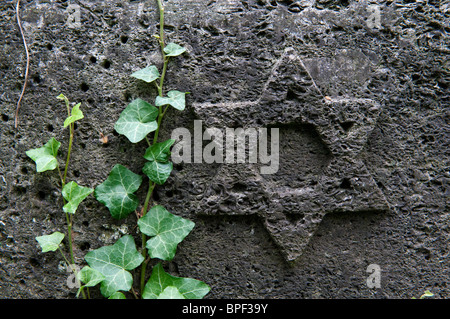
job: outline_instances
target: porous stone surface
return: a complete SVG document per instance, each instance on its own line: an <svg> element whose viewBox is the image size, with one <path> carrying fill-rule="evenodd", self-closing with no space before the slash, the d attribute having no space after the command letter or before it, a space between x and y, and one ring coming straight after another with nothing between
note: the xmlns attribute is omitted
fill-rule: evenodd
<svg viewBox="0 0 450 319"><path fill-rule="evenodd" d="M212 287L207 298L411 298L428 289L438 298L450 297L449 260L449 166L449 5L442 1L425 1L229 0L205 1L165 0L167 40L185 46L188 52L170 62L165 88L189 92L186 111L169 110L160 137L169 138L173 129L183 127L194 132L194 120L202 120L206 127L255 127L280 128L280 169L274 174L260 174L260 164L178 163L166 184L157 187L152 199L175 214L196 221L196 227L179 246L174 260L163 265L173 275L200 279ZM161 66L159 47L153 35L157 33L159 18L156 1L77 1L80 20L76 20L70 1L37 0L22 2L20 13L31 57L29 82L20 108L18 129L14 129L14 113L24 80L26 57L16 18L15 3L1 1L0 38L0 102L0 298L75 298L76 289L67 287L68 274L58 253L41 253L34 237L65 229L65 217L61 210L62 202L56 172L35 173L35 165L24 151L41 146L53 136L61 142L61 159L66 155L69 132L61 127L66 115L65 105L55 97L63 93L73 102L81 102L85 118L77 123L68 179L93 188L103 182L117 162L142 175L146 143L133 144L112 129L126 104L138 97L153 102L157 92L154 87L129 77L131 73L151 64ZM131 234L141 247L134 214L119 222L92 195L81 204L75 216L73 229L76 261L82 267L86 252L113 243L124 234ZM377 263L381 270L381 288L369 288L367 266ZM144 202L146 185L136 193ZM100 141L102 134L108 137L108 144ZM101 297L94 288L91 295Z"/></svg>

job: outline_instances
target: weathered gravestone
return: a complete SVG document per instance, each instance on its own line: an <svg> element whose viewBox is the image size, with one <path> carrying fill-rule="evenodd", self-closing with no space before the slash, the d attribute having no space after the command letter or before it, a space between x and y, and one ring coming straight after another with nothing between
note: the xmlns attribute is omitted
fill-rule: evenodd
<svg viewBox="0 0 450 319"><path fill-rule="evenodd" d="M449 260L449 157L449 6L443 1L424 1L232 0L166 0L166 37L186 47L188 52L169 65L167 88L189 92L185 113L170 110L160 138L168 138L180 127L195 139L196 123L200 123L201 152L222 147L224 161L195 161L195 144L191 161L178 162L165 186L157 186L152 199L175 214L196 221L196 227L179 247L175 259L163 264L173 275L197 278L212 286L208 298L411 298L429 290L438 298L449 298ZM26 57L16 18L15 1L0 1L0 252L0 298L74 298L77 290L67 285L68 275L58 254L42 254L34 237L66 228L55 174L36 174L34 165L24 152L54 137L63 142L61 149L67 149L67 131L61 128L67 111L55 97L63 92L71 101L81 102L85 118L77 124L69 178L92 189L105 180L112 167L118 162L140 175L146 143L134 145L112 129L125 105L137 97L153 102L157 94L156 88L134 80L129 74L146 66L162 64L155 38L159 20L156 1L71 1L39 0L21 2L20 14L30 53L29 81L20 107L18 128L14 129L14 116L25 73ZM133 214L125 222L117 221L91 196L79 207L73 227L76 261L81 266L88 251L116 242L122 235L131 234L140 245ZM217 137L229 131L253 129L271 161L261 161L260 145L256 148L257 160L248 162L252 149L236 150L226 162L226 141ZM146 189L140 189L136 195L144 199ZM279 156L270 158L277 148Z"/></svg>

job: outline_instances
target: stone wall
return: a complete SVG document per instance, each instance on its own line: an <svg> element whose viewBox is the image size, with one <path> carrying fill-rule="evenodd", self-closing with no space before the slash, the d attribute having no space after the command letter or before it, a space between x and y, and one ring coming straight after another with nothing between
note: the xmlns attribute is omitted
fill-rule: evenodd
<svg viewBox="0 0 450 319"><path fill-rule="evenodd" d="M179 247L175 260L163 264L174 275L201 279L212 287L208 298L411 298L428 289L438 298L449 298L449 219L449 37L450 6L443 1L211 0L170 0L166 1L166 38L187 47L187 53L170 63L166 88L190 92L185 112L170 110L161 135L168 139L175 128L194 130L194 120L202 120L203 127L251 127L280 128L280 165L276 174L261 174L261 164L178 163L167 183L157 187L153 199L175 214L196 221L196 227ZM140 174L146 144L132 144L112 128L123 108L136 97L153 102L157 90L128 76L133 72L151 64L161 65L157 41L158 15L156 1L144 0L70 1L48 0L21 1L21 18L30 53L30 76L20 110L18 128L14 129L14 113L24 80L26 56L16 19L15 1L1 1L0 38L0 115L0 298L73 298L77 290L66 287L67 274L58 254L41 253L34 237L65 228L65 218L60 209L61 199L54 173L35 174L35 166L24 151L40 146L53 136L63 142L62 149L67 149L68 131L61 128L67 112L56 96L63 92L71 101L81 102L85 118L77 124L69 178L84 186L95 187L104 180L117 162ZM80 264L88 251L114 242L125 233L138 237L134 215L124 222L113 219L105 207L90 196L76 214L74 231L75 253ZM379 289L367 286L368 266L377 264L381 269ZM109 138L106 144L100 141L101 133ZM145 189L136 194L143 199Z"/></svg>

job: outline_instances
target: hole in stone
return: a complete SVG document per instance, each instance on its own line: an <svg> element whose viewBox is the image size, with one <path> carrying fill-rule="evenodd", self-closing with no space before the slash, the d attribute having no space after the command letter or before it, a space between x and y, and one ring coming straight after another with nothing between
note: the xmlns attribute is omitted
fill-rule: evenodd
<svg viewBox="0 0 450 319"><path fill-rule="evenodd" d="M39 261L35 258L31 257L33 258L29 258L29 262L31 265L31 266L35 267L39 267L40 265Z"/></svg>
<svg viewBox="0 0 450 319"><path fill-rule="evenodd" d="M173 197L174 194L172 190L167 190L169 191L165 191L167 192L165 193L167 197Z"/></svg>
<svg viewBox="0 0 450 319"><path fill-rule="evenodd" d="M82 82L80 86L80 89L85 92L87 92L89 89L88 83L87 85L85 82Z"/></svg>
<svg viewBox="0 0 450 319"><path fill-rule="evenodd" d="M238 182L239 183L234 184L232 188L233 191L239 192L243 192L247 190L247 185L243 184Z"/></svg>
<svg viewBox="0 0 450 319"><path fill-rule="evenodd" d="M91 63L95 64L97 62L97 58L95 56L91 56L89 60L90 60Z"/></svg>
<svg viewBox="0 0 450 319"><path fill-rule="evenodd" d="M355 122L349 121L345 121L347 122L339 123L341 127L342 127L345 132L347 132L353 127L354 123Z"/></svg>
<svg viewBox="0 0 450 319"><path fill-rule="evenodd" d="M86 144L85 143L81 143L79 144L82 149L85 149L86 148Z"/></svg>
<svg viewBox="0 0 450 319"><path fill-rule="evenodd" d="M104 60L102 64L102 65L105 69L109 69L111 65L111 62L108 60Z"/></svg>
<svg viewBox="0 0 450 319"><path fill-rule="evenodd" d="M132 96L130 92L126 91L125 91L124 95L123 93L124 99L126 101L131 101Z"/></svg>
<svg viewBox="0 0 450 319"><path fill-rule="evenodd" d="M348 178L344 178L341 183L339 187L343 189L352 189L351 182Z"/></svg>
<svg viewBox="0 0 450 319"><path fill-rule="evenodd" d="M26 193L27 191L25 187L21 186L14 186L14 188L15 192L16 192L20 195L22 195Z"/></svg>
<svg viewBox="0 0 450 319"><path fill-rule="evenodd" d="M46 47L48 50L52 50L53 49L53 45L50 43L49 42L46 46Z"/></svg>
<svg viewBox="0 0 450 319"><path fill-rule="evenodd" d="M160 196L159 196L158 192L154 191L152 196L155 201L159 201L160 200Z"/></svg>
<svg viewBox="0 0 450 319"><path fill-rule="evenodd" d="M90 243L88 242L84 242L80 244L80 249L84 251L88 250L90 247Z"/></svg>
<svg viewBox="0 0 450 319"><path fill-rule="evenodd" d="M128 36L124 35L123 34L120 38L120 39L123 44L127 43L128 40Z"/></svg>
<svg viewBox="0 0 450 319"><path fill-rule="evenodd" d="M292 101L292 100L296 100L297 99L297 95L290 89L289 88L286 95L286 99Z"/></svg>
<svg viewBox="0 0 450 319"><path fill-rule="evenodd" d="M183 169L183 165L181 164L175 164L175 169L178 171L182 171Z"/></svg>
<svg viewBox="0 0 450 319"><path fill-rule="evenodd" d="M9 116L5 114L3 114L1 115L2 121L6 121L5 122L9 120Z"/></svg>
<svg viewBox="0 0 450 319"><path fill-rule="evenodd" d="M28 172L28 171L27 167L23 167L22 166L21 171L23 174L27 174Z"/></svg>
<svg viewBox="0 0 450 319"><path fill-rule="evenodd" d="M41 200L45 199L46 195L46 193L45 192L41 190L41 191L38 192L38 196Z"/></svg>
<svg viewBox="0 0 450 319"><path fill-rule="evenodd" d="M75 177L80 177L81 173L77 170L75 170L74 169L73 174Z"/></svg>
<svg viewBox="0 0 450 319"><path fill-rule="evenodd" d="M41 79L39 75L40 74L36 74L32 75L32 78L33 82L38 83L42 82L41 81Z"/></svg>
<svg viewBox="0 0 450 319"><path fill-rule="evenodd" d="M53 132L54 128L53 125L49 124L47 125L47 129L49 132Z"/></svg>
<svg viewBox="0 0 450 319"><path fill-rule="evenodd" d="M287 220L292 224L296 224L304 219L304 215L302 214L298 214L286 213L284 214Z"/></svg>

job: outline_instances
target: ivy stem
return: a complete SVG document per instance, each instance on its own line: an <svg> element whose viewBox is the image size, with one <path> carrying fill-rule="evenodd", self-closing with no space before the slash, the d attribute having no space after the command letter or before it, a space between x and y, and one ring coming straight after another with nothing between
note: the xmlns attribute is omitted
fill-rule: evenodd
<svg viewBox="0 0 450 319"><path fill-rule="evenodd" d="M63 189L66 183L66 180L69 164L74 134L74 123L69 124L70 134L68 152L65 167L62 183L62 187ZM70 253L71 263L74 264L73 244L72 233L72 228L73 218L68 214L70 213L66 213L66 217L68 229L68 233L69 249ZM68 108L68 110L70 116L70 111ZM63 199L65 205L65 201L63 197Z"/></svg>
<svg viewBox="0 0 450 319"><path fill-rule="evenodd" d="M72 268L73 262L71 264L68 260L64 254L61 248L59 246L58 249L61 254L67 265L71 270L73 273L75 277L77 274L74 268ZM85 292L83 290L84 286L81 286L80 292L82 293L83 297L83 299L87 299ZM89 294L89 290L87 288L88 293L88 297L90 298Z"/></svg>
<svg viewBox="0 0 450 319"><path fill-rule="evenodd" d="M163 89L165 77L169 61L169 57L167 57L164 51L165 46L164 35L164 9L163 5L162 0L157 0L160 16L160 30L159 43L161 47L161 51L164 63L159 86L157 83L156 86L160 97L163 97ZM144 258L144 261L141 267L141 283L140 281L141 297L142 297L145 285L145 275L147 266L149 261L147 258L146 244L147 238L145 234L142 234L142 254ZM155 187L157 183L150 181L149 187L146 198L144 203L143 212L143 216L145 216L147 212L150 200ZM157 143L159 132L161 125L162 120L167 110L167 106L164 112L162 106L160 106L157 124L157 128L154 134L153 144Z"/></svg>
<svg viewBox="0 0 450 319"><path fill-rule="evenodd" d="M74 123L72 123L69 125L70 131L70 136L69 141L68 152L65 167L63 178L63 187L65 186L68 169L70 158L73 141L74 133Z"/></svg>

